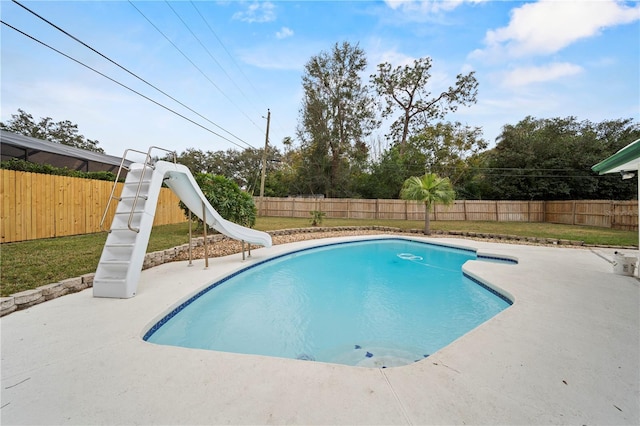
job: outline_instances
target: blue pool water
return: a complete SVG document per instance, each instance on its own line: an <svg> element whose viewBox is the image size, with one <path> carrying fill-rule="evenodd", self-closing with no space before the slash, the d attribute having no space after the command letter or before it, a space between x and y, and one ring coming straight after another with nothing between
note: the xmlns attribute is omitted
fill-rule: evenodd
<svg viewBox="0 0 640 426"><path fill-rule="evenodd" d="M461 268L465 261L477 259L476 252L400 239L382 239L329 245L288 254L252 267L220 283L215 283L201 295L170 314L146 333L145 340L155 343L193 348L301 359L373 367L391 367L415 362L433 353L509 306L510 302L462 274Z"/></svg>

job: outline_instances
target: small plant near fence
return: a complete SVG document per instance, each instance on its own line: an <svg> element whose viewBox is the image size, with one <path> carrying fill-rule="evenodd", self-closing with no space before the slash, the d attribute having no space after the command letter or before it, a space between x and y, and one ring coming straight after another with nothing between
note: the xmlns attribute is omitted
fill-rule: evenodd
<svg viewBox="0 0 640 426"><path fill-rule="evenodd" d="M326 213L318 210L312 210L314 211L310 211L310 215L312 216L310 220L311 225L314 226L318 226L322 224L323 220L326 215Z"/></svg>

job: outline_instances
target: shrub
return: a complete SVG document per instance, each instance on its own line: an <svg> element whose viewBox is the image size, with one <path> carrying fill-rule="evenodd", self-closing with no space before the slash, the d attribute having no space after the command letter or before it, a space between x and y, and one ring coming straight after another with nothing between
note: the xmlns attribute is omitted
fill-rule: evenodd
<svg viewBox="0 0 640 426"><path fill-rule="evenodd" d="M311 225L313 226L317 226L321 224L323 220L323 219L326 215L326 213L321 211L315 210L314 210L310 212L310 213L312 217L310 220Z"/></svg>
<svg viewBox="0 0 640 426"><path fill-rule="evenodd" d="M224 218L228 220L244 226L251 227L255 224L257 210L251 196L245 192L244 193L235 182L223 176L204 173L199 173L195 175L195 179L206 198L215 210ZM188 216L188 209L181 201L180 206Z"/></svg>
<svg viewBox="0 0 640 426"><path fill-rule="evenodd" d="M9 160L0 162L0 168L5 169L12 170L35 173L65 176L89 179L100 180L114 181L116 176L114 173L108 171L86 172L57 167L47 164L43 164L35 163L20 159L14 158Z"/></svg>

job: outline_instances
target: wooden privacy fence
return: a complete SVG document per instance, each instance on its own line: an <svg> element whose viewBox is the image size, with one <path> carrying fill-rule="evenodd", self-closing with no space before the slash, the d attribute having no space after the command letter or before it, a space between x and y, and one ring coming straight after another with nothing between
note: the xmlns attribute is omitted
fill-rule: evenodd
<svg viewBox="0 0 640 426"><path fill-rule="evenodd" d="M2 169L0 172L2 201L0 207L1 229L1 243L101 232L100 223L113 186L113 182L15 171ZM154 225L178 223L186 221L185 215L178 205L179 200L170 189L162 187L154 221ZM112 203L105 221L105 228L109 228L114 215L117 203ZM119 195L123 185L119 182L115 195Z"/></svg>
<svg viewBox="0 0 640 426"><path fill-rule="evenodd" d="M100 232L100 222L112 188L113 182L4 170L0 170L0 186L2 201L0 205L0 230L2 243ZM501 221L542 222L592 226L628 230L638 230L638 201L604 201L600 200L560 201L507 201L459 200L450 206L436 205L430 216L432 220L465 221ZM365 219L424 220L424 206L412 201L375 199L283 198L265 197L261 206L261 215L269 216L311 218L309 211L318 210L324 212L328 218ZM186 218L178 205L179 200L170 189L162 187L153 225L159 225L185 222ZM116 203L112 203L105 222L105 228L109 227L116 209ZM123 184L118 184L116 195L120 193Z"/></svg>
<svg viewBox="0 0 640 426"><path fill-rule="evenodd" d="M504 201L482 200L457 200L450 206L436 205L430 215L430 220L465 221L490 221L541 222L602 227L627 230L638 230L638 201L613 201L591 200L567 201ZM261 209L261 215L268 216L310 218L309 212L315 210L324 212L328 218L413 220L424 220L424 205L412 201L377 199L287 198L265 197Z"/></svg>

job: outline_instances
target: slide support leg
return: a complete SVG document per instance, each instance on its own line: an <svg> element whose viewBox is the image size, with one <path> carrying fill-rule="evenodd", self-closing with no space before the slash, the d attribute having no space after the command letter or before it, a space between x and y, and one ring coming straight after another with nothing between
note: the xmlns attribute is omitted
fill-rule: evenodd
<svg viewBox="0 0 640 426"><path fill-rule="evenodd" d="M205 265L205 269L207 269L209 265L208 258L207 234L206 210L206 209L204 201L202 202L203 224L204 246Z"/></svg>
<svg viewBox="0 0 640 426"><path fill-rule="evenodd" d="M188 267L193 266L192 263L192 214L190 208L189 211L188 217L189 225L189 246L188 250L189 260Z"/></svg>

